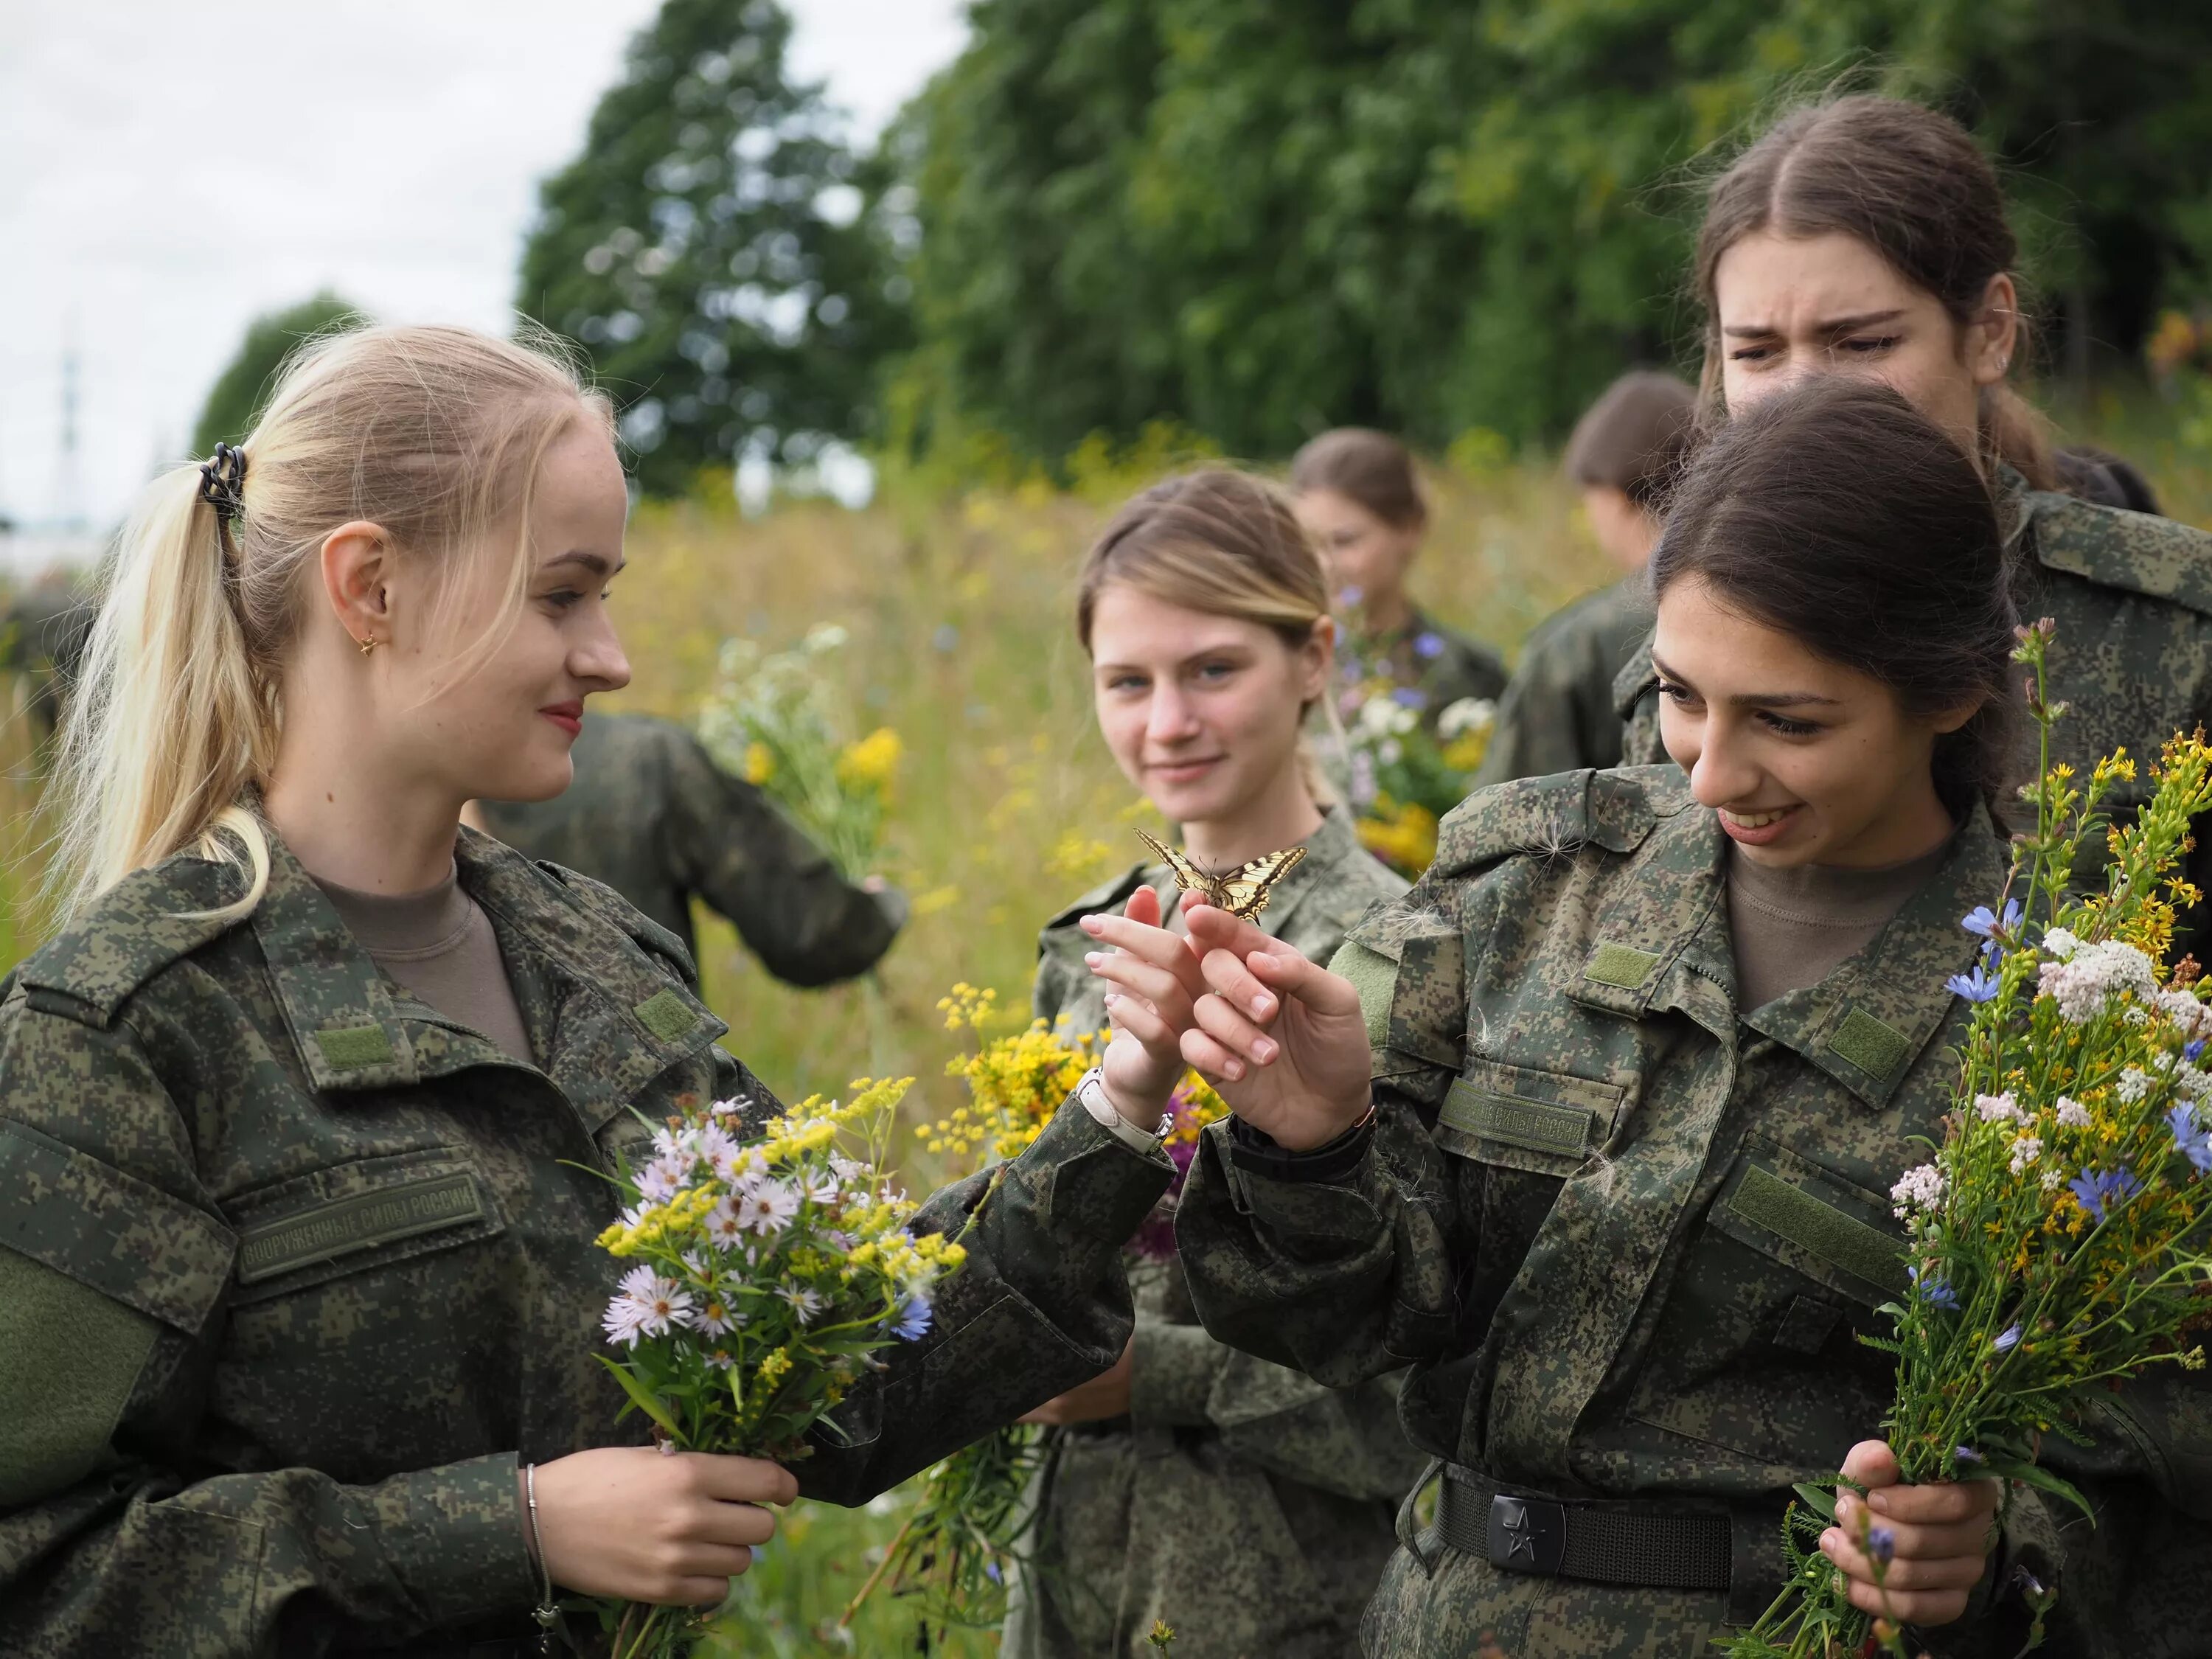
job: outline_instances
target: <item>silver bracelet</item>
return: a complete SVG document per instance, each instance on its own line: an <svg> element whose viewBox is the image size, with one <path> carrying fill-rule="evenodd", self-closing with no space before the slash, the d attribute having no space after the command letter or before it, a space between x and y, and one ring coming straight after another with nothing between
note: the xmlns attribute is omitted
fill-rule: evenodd
<svg viewBox="0 0 2212 1659"><path fill-rule="evenodd" d="M550 1582L550 1569L544 1559L534 1486L535 1463L526 1465L526 1498L532 1549L540 1571L542 1588L541 1603L532 1610L532 1616L544 1633L540 1638L540 1653L550 1653L550 1636L561 1617Z"/></svg>

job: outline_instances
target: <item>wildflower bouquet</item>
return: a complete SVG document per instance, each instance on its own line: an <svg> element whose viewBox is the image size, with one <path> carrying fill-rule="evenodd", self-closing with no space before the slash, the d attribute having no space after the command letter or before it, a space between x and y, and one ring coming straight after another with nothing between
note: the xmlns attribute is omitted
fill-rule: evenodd
<svg viewBox="0 0 2212 1659"><path fill-rule="evenodd" d="M626 1207L598 1243L630 1265L603 1318L607 1339L621 1357L599 1356L618 1382L663 1449L737 1454L793 1463L810 1455L806 1437L891 1343L917 1340L929 1329L933 1287L963 1263L965 1250L955 1239L905 1231L915 1207L881 1171L896 1105L913 1080L857 1081L848 1104L813 1098L768 1124L765 1139L744 1144L734 1133L735 1104L690 1105L655 1131L651 1161L618 1172ZM690 1609L616 1603L602 1607L616 1659L659 1659L686 1652L701 1634L701 1615Z"/></svg>
<svg viewBox="0 0 2212 1659"><path fill-rule="evenodd" d="M1356 633L1347 635L1340 659L1344 685L1336 700L1343 740L1340 772L1364 845L1378 858L1409 877L1417 877L1434 859L1437 820L1462 799L1486 749L1496 709L1489 700L1462 698L1438 710L1433 729L1425 722L1428 694L1401 682L1388 653L1379 652ZM1410 647L1418 661L1429 635L1415 635ZM1429 655L1443 649L1437 640Z"/></svg>
<svg viewBox="0 0 2212 1659"><path fill-rule="evenodd" d="M698 735L719 763L766 791L854 878L869 872L879 853L891 783L902 752L898 733L886 726L851 741L840 735L854 725L840 708L826 671L826 659L848 642L847 631L833 623L812 629L798 649L767 653L751 639L726 641L720 655L717 684L698 716Z"/></svg>
<svg viewBox="0 0 2212 1659"><path fill-rule="evenodd" d="M2103 890L2078 898L2067 887L2086 841L2106 826L2099 804L2135 769L2123 753L2100 763L2084 788L2049 756L2053 708L2042 696L2049 621L2022 630L2016 658L2031 666L2030 710L2042 729L2042 774L2021 795L2036 808L2036 830L2019 836L2008 891L1963 921L1984 942L1978 962L1948 987L1973 1005L1955 1105L1929 1162L1905 1173L1891 1195L1909 1234L1907 1300L1886 1306L1894 1340L1865 1339L1898 1356L1897 1393L1884 1428L1907 1482L2002 1476L2088 1510L2081 1493L2037 1461L2046 1432L2081 1440L2094 1394L2156 1364L2203 1365L2193 1332L2208 1316L2203 1291L2212 1280L2212 1071L2201 1065L2212 1020L2193 963L2165 969L2175 912L2197 896L2176 874L2194 816L2212 803L2212 753L2201 735L2170 741L2154 773L2157 790L2131 824L2109 828ZM1812 1545L1834 1516L1834 1491L1802 1486L1784 1528L1793 1573L1783 1594L1748 1633L1726 1645L1732 1659L1905 1652L1896 1625L1851 1609L1836 1572ZM1886 1565L1895 1545L1887 1528L1866 1523L1859 1544L1870 1560ZM2024 1581L2037 1645L2056 1592Z"/></svg>

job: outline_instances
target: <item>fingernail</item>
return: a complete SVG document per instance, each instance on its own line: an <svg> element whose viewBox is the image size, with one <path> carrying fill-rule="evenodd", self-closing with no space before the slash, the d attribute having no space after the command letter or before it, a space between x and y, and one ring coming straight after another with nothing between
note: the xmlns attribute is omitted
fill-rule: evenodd
<svg viewBox="0 0 2212 1659"><path fill-rule="evenodd" d="M1819 1541L1819 1547L1824 1554L1832 1556L1842 1541L1840 1532L1832 1529L1823 1532Z"/></svg>
<svg viewBox="0 0 2212 1659"><path fill-rule="evenodd" d="M1264 1018L1273 1011L1273 1004L1272 997L1264 994L1254 997L1251 1006L1253 1014L1256 1018Z"/></svg>
<svg viewBox="0 0 2212 1659"><path fill-rule="evenodd" d="M1270 1064L1276 1056L1278 1048L1272 1041L1262 1038L1255 1041L1253 1046L1253 1058L1261 1065Z"/></svg>
<svg viewBox="0 0 2212 1659"><path fill-rule="evenodd" d="M1106 959L1106 954L1102 951L1085 952L1084 959L1086 964L1093 967Z"/></svg>
<svg viewBox="0 0 2212 1659"><path fill-rule="evenodd" d="M1231 1081L1240 1080L1244 1073L1244 1068L1241 1062L1231 1059L1224 1065L1224 1075Z"/></svg>
<svg viewBox="0 0 2212 1659"><path fill-rule="evenodd" d="M1087 915L1079 918L1079 924L1084 931L1095 935L1103 931L1103 919L1097 915Z"/></svg>

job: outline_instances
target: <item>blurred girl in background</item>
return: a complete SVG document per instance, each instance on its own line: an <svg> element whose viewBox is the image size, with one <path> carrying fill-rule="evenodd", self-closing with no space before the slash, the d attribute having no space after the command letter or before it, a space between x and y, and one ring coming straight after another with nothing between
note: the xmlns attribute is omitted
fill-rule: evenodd
<svg viewBox="0 0 2212 1659"><path fill-rule="evenodd" d="M1359 678L1382 674L1419 697L1424 721L1433 730L1441 711L1466 699L1496 699L1508 680L1503 660L1494 650L1437 623L1413 600L1407 578L1428 529L1428 511L1410 453L1397 440L1382 432L1346 427L1326 433L1305 444L1293 460L1291 479L1298 518L1323 555L1339 609L1350 630L1341 652L1348 664L1356 659Z"/></svg>

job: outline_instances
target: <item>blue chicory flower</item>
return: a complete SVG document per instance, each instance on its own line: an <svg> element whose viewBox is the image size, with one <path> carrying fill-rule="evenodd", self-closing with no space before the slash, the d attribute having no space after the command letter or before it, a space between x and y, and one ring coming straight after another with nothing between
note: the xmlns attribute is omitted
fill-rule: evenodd
<svg viewBox="0 0 2212 1659"><path fill-rule="evenodd" d="M1968 933L1992 940L1997 933L2010 932L2018 923L2023 912L2018 900L2008 900L2002 919L1986 905L1977 907L1962 918L1961 926Z"/></svg>
<svg viewBox="0 0 2212 1659"><path fill-rule="evenodd" d="M2142 1190L2142 1182L2124 1166L2112 1172L2086 1170L2068 1186L2094 1222L2101 1224L2106 1218L2107 1207L2117 1208Z"/></svg>
<svg viewBox="0 0 2212 1659"><path fill-rule="evenodd" d="M1003 1582L1002 1571L998 1563L994 1561L986 1563L984 1570L987 1577L995 1584Z"/></svg>
<svg viewBox="0 0 2212 1659"><path fill-rule="evenodd" d="M1945 982L1945 989L1971 1003L1979 1004L1993 1000L2000 991L2000 979L1989 975L1984 963L1977 963L1969 973L1953 975Z"/></svg>
<svg viewBox="0 0 2212 1659"><path fill-rule="evenodd" d="M2023 1327L2016 1322L1993 1339L1993 1349L2000 1355L2008 1353L2019 1342L2023 1334ZM1961 1448L1962 1453L1966 1449Z"/></svg>
<svg viewBox="0 0 2212 1659"><path fill-rule="evenodd" d="M1956 1311L1960 1304L1956 1292L1942 1279L1933 1277L1923 1278L1918 1266L1909 1267L1909 1275L1919 1295L1932 1306L1946 1310Z"/></svg>
<svg viewBox="0 0 2212 1659"><path fill-rule="evenodd" d="M1983 1465L1986 1461L1978 1450L1969 1446L1960 1445L1954 1448L1954 1461L1962 1464Z"/></svg>
<svg viewBox="0 0 2212 1659"><path fill-rule="evenodd" d="M1414 654L1424 660L1431 660L1442 654L1445 648L1445 642L1441 635L1432 630L1425 630L1415 637L1413 645Z"/></svg>
<svg viewBox="0 0 2212 1659"><path fill-rule="evenodd" d="M1394 690L1391 694L1393 701L1402 707L1417 711L1425 707L1428 701L1427 695L1415 688L1401 687Z"/></svg>
<svg viewBox="0 0 2212 1659"><path fill-rule="evenodd" d="M2166 1114L2166 1120L2175 1139L2176 1149L2187 1158L2200 1173L2212 1172L2212 1132L2198 1121L2192 1103L2184 1101L2177 1103Z"/></svg>
<svg viewBox="0 0 2212 1659"><path fill-rule="evenodd" d="M1868 1528L1867 1541L1869 1551L1876 1562L1886 1567L1891 1563L1894 1556L1895 1542L1894 1531L1891 1527L1876 1524Z"/></svg>
<svg viewBox="0 0 2212 1659"><path fill-rule="evenodd" d="M2202 1055L2207 1046L2206 1039L2199 1038L2191 1040L2185 1044L2182 1050L2182 1058L2185 1062L2193 1063Z"/></svg>
<svg viewBox="0 0 2212 1659"><path fill-rule="evenodd" d="M889 1322L891 1333L897 1340L909 1342L917 1340L927 1333L932 1324L932 1311L927 1299L919 1292L910 1293L901 1306L893 1322Z"/></svg>

